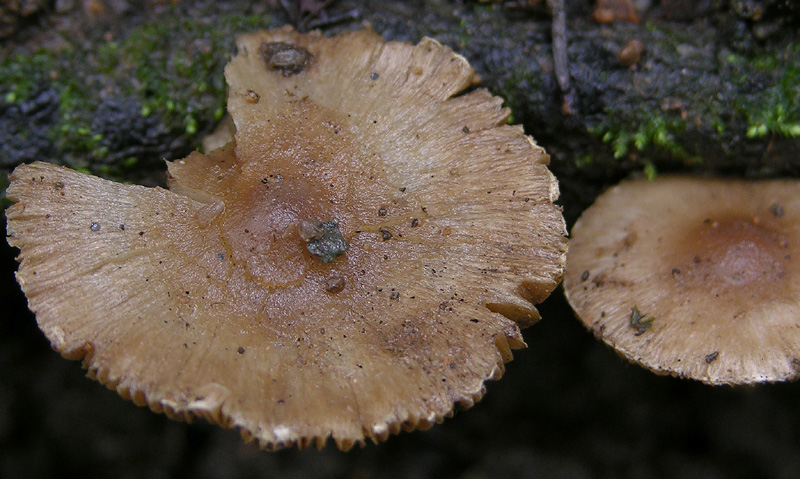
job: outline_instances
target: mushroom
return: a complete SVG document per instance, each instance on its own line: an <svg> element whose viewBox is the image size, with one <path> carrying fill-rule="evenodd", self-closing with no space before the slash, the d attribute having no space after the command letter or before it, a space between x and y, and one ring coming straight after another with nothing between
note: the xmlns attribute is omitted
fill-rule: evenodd
<svg viewBox="0 0 800 479"><path fill-rule="evenodd" d="M292 445L322 447L330 436L342 450L369 439L379 441L402 430L424 429L483 397L485 380L500 378L513 349L525 347L520 329L540 319L536 307L559 283L565 261L565 228L560 209L552 203L558 196L557 183L547 167L549 157L518 127L505 124L510 112L483 88L456 95L469 86L474 73L465 59L429 38L416 45L384 41L368 30L329 38L282 29L240 36L237 55L226 68L234 141L205 155L197 152L168 165L170 190L115 183L45 163L19 166L12 174L7 196L17 203L7 210L9 242L20 249L18 279L41 328L57 351L69 359L82 359L89 375L138 404L186 421L198 416L240 432L269 450Z"/></svg>
<svg viewBox="0 0 800 479"><path fill-rule="evenodd" d="M677 177L660 177L652 182L642 179L624 182L601 195L574 225L564 285L568 301L586 326L626 358L658 373L696 379L711 384L736 384L779 381L796 378L800 370L800 306L797 301L800 290L800 183L793 180L752 181Z"/></svg>

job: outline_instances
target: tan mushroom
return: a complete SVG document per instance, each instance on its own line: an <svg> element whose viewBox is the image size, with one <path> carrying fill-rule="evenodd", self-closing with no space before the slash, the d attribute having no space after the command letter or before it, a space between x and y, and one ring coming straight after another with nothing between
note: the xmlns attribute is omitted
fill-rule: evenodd
<svg viewBox="0 0 800 479"><path fill-rule="evenodd" d="M509 111L482 88L454 97L469 85L474 72L463 58L429 38L416 45L383 41L366 30L330 38L283 29L239 37L238 54L225 70L236 140L206 155L198 153L169 164L170 190L119 184L44 163L20 166L13 174L8 196L17 203L8 210L9 243L21 249L18 279L44 333L63 356L83 360L91 376L138 404L186 421L198 416L240 431L266 448L313 444L321 448L329 436L343 449L406 429L425 428L451 414L455 404L468 408L484 394L484 380L500 378L511 349L525 347L519 328L539 319L535 306L559 283L565 259L565 229L560 211L553 203L559 192L545 153L517 126L506 126Z"/></svg>
<svg viewBox="0 0 800 479"><path fill-rule="evenodd" d="M628 359L654 371L716 384L733 384L780 381L795 378L800 371L800 241L800 183L793 180L750 181L675 177L660 177L655 181L639 180L627 181L601 195L574 225L564 286L570 304L588 328Z"/></svg>

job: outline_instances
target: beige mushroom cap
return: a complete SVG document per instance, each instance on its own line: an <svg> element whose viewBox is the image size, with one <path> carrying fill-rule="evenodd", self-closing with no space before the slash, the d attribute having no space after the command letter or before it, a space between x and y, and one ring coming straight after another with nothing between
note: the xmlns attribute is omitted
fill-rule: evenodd
<svg viewBox="0 0 800 479"><path fill-rule="evenodd" d="M800 370L800 182L791 180L750 181L673 177L660 177L654 181L640 180L626 181L601 195L574 225L564 285L569 302L588 329L628 359L654 371L716 384L736 384L779 381L796 378Z"/></svg>
<svg viewBox="0 0 800 479"><path fill-rule="evenodd" d="M547 167L548 157L518 126L507 126L508 109L483 89L453 97L469 85L473 72L465 60L431 39L416 45L384 42L366 30L328 39L318 34L300 35L289 28L243 36L237 42L239 53L226 69L236 140L206 155L196 153L169 165L170 190L119 184L44 163L17 167L7 194L16 204L7 210L9 242L21 250L18 278L40 325L56 350L69 358L83 358L89 374L138 404L183 420L201 416L227 427L235 427L264 447L323 445L330 436L342 450L367 439L381 440L401 429L425 428L451 414L455 404L468 407L483 395L485 380L499 378L513 348L525 347L519 329L539 319L533 304L544 299L559 282L565 261L565 229L560 210L553 203L559 189ZM333 220L349 246L325 263L308 251L314 227Z"/></svg>

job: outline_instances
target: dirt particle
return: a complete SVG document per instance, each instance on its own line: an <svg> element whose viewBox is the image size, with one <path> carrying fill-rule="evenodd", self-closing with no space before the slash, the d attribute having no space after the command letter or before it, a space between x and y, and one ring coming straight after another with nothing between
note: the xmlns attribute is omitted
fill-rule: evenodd
<svg viewBox="0 0 800 479"><path fill-rule="evenodd" d="M248 90L245 95L245 99L248 103L255 104L259 102L260 98L260 97L256 92L252 90Z"/></svg>
<svg viewBox="0 0 800 479"><path fill-rule="evenodd" d="M259 52L265 63L268 69L280 71L283 76L290 76L301 72L305 69L312 58L311 53L305 49L292 44L281 42L261 43Z"/></svg>
<svg viewBox="0 0 800 479"><path fill-rule="evenodd" d="M325 284L325 289L328 293L335 294L341 292L345 288L346 282L345 277L336 273L335 273L328 277Z"/></svg>
<svg viewBox="0 0 800 479"><path fill-rule="evenodd" d="M614 18L613 12L607 8L596 8L593 13L593 17L596 22L603 24L609 24L613 22Z"/></svg>
<svg viewBox="0 0 800 479"><path fill-rule="evenodd" d="M638 336L643 334L649 330L655 320L655 317L649 317L645 314L640 313L637 307L635 306L631 309L631 313L629 323L632 328L637 329L635 335Z"/></svg>
<svg viewBox="0 0 800 479"><path fill-rule="evenodd" d="M312 254L325 263L331 263L338 257L345 253L349 246L338 226L338 220L331 220L323 222L316 220L301 220L297 226L299 234L303 240L307 242L306 249Z"/></svg>
<svg viewBox="0 0 800 479"><path fill-rule="evenodd" d="M775 203L777 204L772 204L769 208L770 213L774 216L778 218L782 217L784 215L784 211L782 205Z"/></svg>
<svg viewBox="0 0 800 479"><path fill-rule="evenodd" d="M301 220L297 226L298 232L304 241L309 241L313 239L321 238L323 235L325 230L321 221L317 220Z"/></svg>
<svg viewBox="0 0 800 479"><path fill-rule="evenodd" d="M622 66L631 67L639 62L645 50L644 44L639 39L630 39L620 51L618 55L618 60Z"/></svg>

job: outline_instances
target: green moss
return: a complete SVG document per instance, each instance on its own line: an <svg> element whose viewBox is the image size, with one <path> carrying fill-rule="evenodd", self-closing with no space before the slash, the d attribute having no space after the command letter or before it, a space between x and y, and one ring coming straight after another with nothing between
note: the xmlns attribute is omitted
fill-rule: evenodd
<svg viewBox="0 0 800 479"><path fill-rule="evenodd" d="M223 116L225 110L226 86L223 74L224 65L230 59L235 39L240 33L274 26L269 16L229 15L200 20L188 19L175 10L152 23L136 28L120 39L106 42L91 50L84 50L69 44L59 52L41 51L25 56L19 55L2 59L0 66L0 99L8 103L22 104L43 88L50 88L57 92L59 100L57 117L49 135L62 154L62 161L76 167L88 167L96 171L110 153L105 138L91 127L102 98L111 95L141 105L138 112L166 131L179 135L193 136L208 128ZM136 161L120 161L120 167L132 166Z"/></svg>
<svg viewBox="0 0 800 479"><path fill-rule="evenodd" d="M1 90L3 101L22 105L43 89L50 88L58 93L58 103L57 120L52 126L48 136L68 153L83 154L97 149L96 156L100 157L108 152L99 147L103 137L93 132L90 127L91 107L97 104L91 101L87 84L74 70L74 63L84 60L86 56L68 44L60 51L39 50L31 55L18 55L4 58L0 64L0 83L8 89Z"/></svg>
<svg viewBox="0 0 800 479"><path fill-rule="evenodd" d="M589 167L594 164L594 156L590 153L586 153L574 159L573 162L577 169L581 169Z"/></svg>
<svg viewBox="0 0 800 479"><path fill-rule="evenodd" d="M606 115L599 124L590 126L588 131L593 135L602 137L603 142L611 144L614 158L619 159L626 157L631 152L645 152L649 149L654 149L658 152L667 153L674 158L687 160L690 156L685 149L676 139L676 134L686 129L686 123L676 114L666 114L657 107L647 108L643 106L627 114L625 118L619 118L619 112L608 110Z"/></svg>
<svg viewBox="0 0 800 479"><path fill-rule="evenodd" d="M753 82L752 77L756 76L763 85L753 85L754 93L742 97L734 106L737 111L746 117L747 123L746 137L759 138L777 134L789 137L800 137L800 44L795 43L775 52L770 52L745 61L735 63L736 66L749 66L748 75L743 74L738 77L739 85L746 86Z"/></svg>
<svg viewBox="0 0 800 479"><path fill-rule="evenodd" d="M507 124L511 125L524 122L525 118L517 118L514 114L522 112L516 102L518 97L524 97L524 93L537 88L539 76L530 70L528 64L517 64L503 80L498 82L496 88L490 88L493 95L503 98L504 102L503 106L509 108L511 112L507 120ZM520 96L519 92L523 92Z"/></svg>
<svg viewBox="0 0 800 479"><path fill-rule="evenodd" d="M711 143L731 145L743 138L758 139L774 135L800 138L800 43L753 45L745 51L731 52L719 56L718 71L701 72L709 66L703 59L704 52L696 39L684 38L680 30L647 23L646 28L652 36L648 41L650 58L656 63L663 59L686 62L689 74L701 82L707 74L711 80L717 76L722 82L715 91L691 88L691 83L676 88L668 102L680 105L673 111L663 111L653 100L645 107L624 112L617 107L608 108L599 123L590 127L589 131L610 145L614 158L621 159L632 153L642 153L643 158L652 161L664 156L691 162L701 161L693 155L695 150L703 150L701 145L686 142L705 135Z"/></svg>
<svg viewBox="0 0 800 479"><path fill-rule="evenodd" d="M657 170L655 166L652 162L649 161L645 163L643 170L644 173L646 178L651 181L655 179L657 175Z"/></svg>
<svg viewBox="0 0 800 479"><path fill-rule="evenodd" d="M135 30L121 43L109 42L100 49L97 57L99 70L110 74L124 72L125 90L140 99L142 116L158 114L175 129L180 129L187 135L194 135L206 124L221 117L225 109L226 85L222 71L229 58L235 36L243 32L272 26L270 17L252 15L248 16L229 15L213 19L207 22L174 17Z"/></svg>
<svg viewBox="0 0 800 479"><path fill-rule="evenodd" d="M0 60L0 82L3 100L4 102L21 104L39 89L41 84L46 84L50 79L58 74L57 60L60 54L44 50L40 50L30 55L17 55L5 57ZM63 55L71 56L71 49L67 49Z"/></svg>
<svg viewBox="0 0 800 479"><path fill-rule="evenodd" d="M0 208L3 212L11 205L11 201L7 197L5 193L9 185L9 181L8 176L4 174L0 174Z"/></svg>
<svg viewBox="0 0 800 479"><path fill-rule="evenodd" d="M664 157L686 161L692 161L692 156L680 140L680 135L689 128L680 110L662 109L661 99L649 99L642 99L638 106L630 107L628 102L607 107L597 123L588 125L588 132L611 146L611 151L615 159L627 158L634 153L643 158L644 172L649 178L656 173L654 159ZM649 55L657 64L664 59L676 59L681 58L680 45L693 45L694 42L684 37L680 29L674 29L660 24L646 23L645 27L650 35L648 41ZM688 97L683 99L685 104L692 105L694 109L713 110L717 105L703 105L689 98L695 91L675 92L684 94ZM724 130L725 126L722 121L714 121L715 128ZM644 72L645 77L653 72Z"/></svg>
<svg viewBox="0 0 800 479"><path fill-rule="evenodd" d="M675 60L683 57L678 48L682 45L697 45L697 39L686 37L686 32L681 28L676 28L672 25L664 24L658 24L651 22L646 22L645 27L650 34L650 41L652 44L647 47L657 52L657 56L661 56Z"/></svg>

